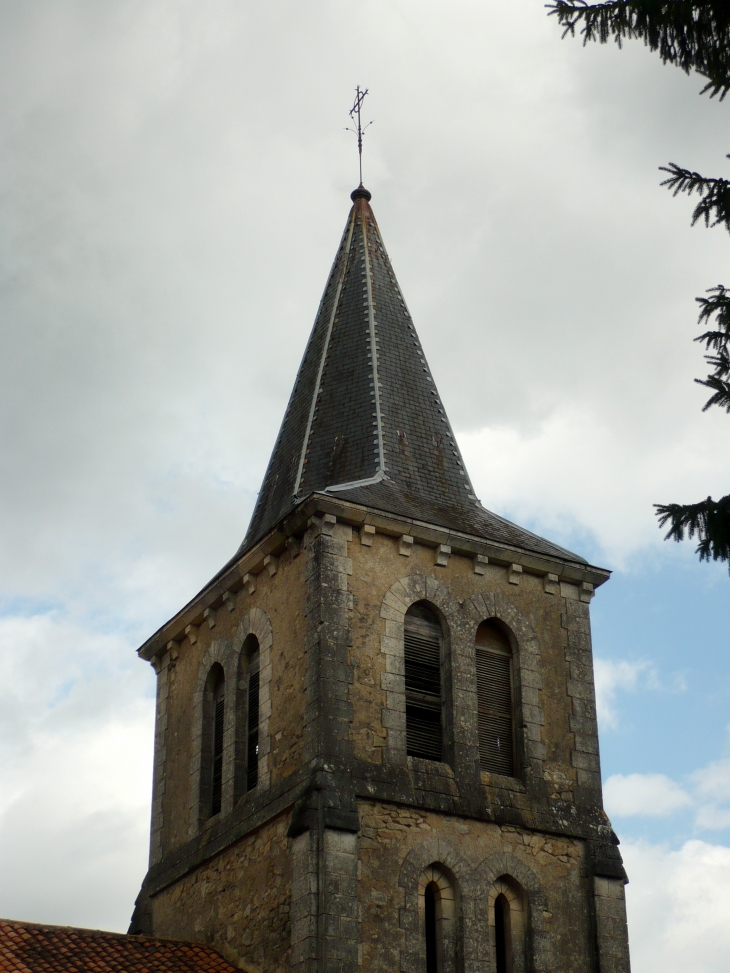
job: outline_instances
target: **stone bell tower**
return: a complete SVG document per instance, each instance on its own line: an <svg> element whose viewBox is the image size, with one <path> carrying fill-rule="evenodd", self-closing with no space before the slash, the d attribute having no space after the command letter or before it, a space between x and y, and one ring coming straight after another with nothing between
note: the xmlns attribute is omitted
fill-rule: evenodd
<svg viewBox="0 0 730 973"><path fill-rule="evenodd" d="M623 865L602 801L589 621L589 601L609 573L486 510L477 499L370 207L370 193L361 186L352 194L353 204L245 540L218 576L138 650L156 669L158 686L150 865L129 931L210 943L250 973L394 973L629 973Z"/></svg>

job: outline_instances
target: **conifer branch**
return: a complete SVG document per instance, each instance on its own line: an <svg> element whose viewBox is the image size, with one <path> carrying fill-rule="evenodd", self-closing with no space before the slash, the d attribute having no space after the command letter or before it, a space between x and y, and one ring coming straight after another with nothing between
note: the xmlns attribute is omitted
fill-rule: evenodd
<svg viewBox="0 0 730 973"><path fill-rule="evenodd" d="M714 394L710 397L703 407L702 411L706 411L713 406L718 406L725 409L726 412L730 413L730 383L720 378L716 375L712 375L705 379L695 379L695 382L708 388L714 390ZM725 358L726 366L728 363L727 357ZM708 361L713 361L708 358Z"/></svg>
<svg viewBox="0 0 730 973"><path fill-rule="evenodd" d="M706 291L713 296L706 298L695 298L701 307L697 322L701 324L709 322L713 315L716 316L716 324L722 330L705 332L694 340L698 342L705 342L707 350L713 349L719 351L723 344L730 336L730 291L721 284Z"/></svg>
<svg viewBox="0 0 730 973"><path fill-rule="evenodd" d="M715 502L709 497L700 503L685 505L675 504L655 505L660 527L671 525L665 539L673 539L678 542L683 541L686 534L690 540L695 536L700 540L696 551L701 561L722 560L730 562L730 494Z"/></svg>
<svg viewBox="0 0 730 973"><path fill-rule="evenodd" d="M671 174L661 184L671 190L674 197L683 192L690 196L695 192L701 197L692 215L692 226L702 218L707 228L723 224L730 233L730 181L720 178L707 178L698 173L683 168L671 162L667 167L662 166L659 170Z"/></svg>
<svg viewBox="0 0 730 973"><path fill-rule="evenodd" d="M686 534L690 539L696 536L700 540L696 552L701 560L728 560L730 571L730 494L716 502L710 497L700 503L685 505L677 504L655 505L660 527L671 526L664 539L682 541ZM715 371L704 380L695 379L699 383L714 392L704 407L703 412L715 404L730 414L730 290L721 284L708 291L709 297L697 298L700 308L698 320L700 324L709 324L714 317L713 326L694 340L705 344L705 349L715 353L704 357Z"/></svg>
<svg viewBox="0 0 730 973"><path fill-rule="evenodd" d="M678 66L688 75L693 69L708 80L701 93L710 92L711 98L719 94L721 101L730 90L730 4L725 0L615 0L589 4L581 0L555 0L548 8L564 28L563 37L569 33L574 36L578 26L585 45L591 40L606 44L612 36L620 48L624 38L643 40L650 50L658 52L663 62Z"/></svg>
<svg viewBox="0 0 730 973"><path fill-rule="evenodd" d="M705 360L715 371L704 379L695 379L695 381L711 390L713 394L703 407L703 412L714 406L718 406L730 414L730 291L721 284L707 291L711 296L707 298L696 298L700 305L699 324L708 323L714 315L715 321L715 328L704 332L694 340L703 343L706 349L715 353L705 356Z"/></svg>

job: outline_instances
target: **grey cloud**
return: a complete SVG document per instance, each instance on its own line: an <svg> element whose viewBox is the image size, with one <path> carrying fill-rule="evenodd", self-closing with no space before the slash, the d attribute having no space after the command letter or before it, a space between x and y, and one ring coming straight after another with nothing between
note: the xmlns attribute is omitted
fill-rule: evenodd
<svg viewBox="0 0 730 973"><path fill-rule="evenodd" d="M0 901L0 914L121 927L145 856L147 784L133 767L95 765L93 740L128 733L146 753L150 720L134 707L151 683L131 650L215 572L241 541L346 216L357 167L346 112L356 82L371 88L365 174L387 245L454 426L491 444L500 428L512 444L538 437L545 422L570 410L588 420L567 426L560 444L574 464L529 470L518 503L529 516L547 521L554 497L586 495L592 482L632 470L637 455L664 466L675 424L683 441L697 441L694 473L723 479L692 378L702 371L701 351L693 345L696 294L723 278L728 239L689 226L689 206L659 189L656 167L671 158L715 172L727 150L723 108L697 96L698 85L634 45L620 53L561 42L541 3L415 0L195 0L39 0L24 4L0 0L0 526L0 606L8 617L53 617L33 633L19 631L9 651L26 675L49 666L42 693L74 685L67 702L34 713L35 698L24 689L2 696L22 730L28 771L18 775L19 737L10 720L0 725L0 746L12 759L13 801L3 810L0 864L16 883L17 899ZM73 809L79 793L46 773L54 739L87 763L106 795L97 807L55 822L47 806L59 792ZM595 416L607 429L600 471L589 470L580 437ZM481 456L477 486L483 501L509 505L489 454ZM619 501L632 511L649 507L650 492L628 484ZM513 483L518 449L499 457L501 484ZM590 531L596 511L579 504L579 527ZM137 803L116 811L113 796L128 789ZM39 877L45 859L55 877L46 890ZM94 709L100 692L111 696L109 708ZM94 680L97 652L110 654Z"/></svg>

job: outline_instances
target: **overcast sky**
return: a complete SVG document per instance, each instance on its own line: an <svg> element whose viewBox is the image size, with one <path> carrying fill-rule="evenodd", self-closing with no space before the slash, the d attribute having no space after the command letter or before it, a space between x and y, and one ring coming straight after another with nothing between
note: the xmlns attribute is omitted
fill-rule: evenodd
<svg viewBox="0 0 730 973"><path fill-rule="evenodd" d="M243 536L357 182L355 138L344 130L355 84L369 87L364 177L381 230L482 503L615 571L592 603L606 803L626 856L633 973L730 971L730 582L725 568L697 564L690 545L663 544L651 507L655 501L693 501L730 490L729 419L718 411L705 414L694 297L729 277L727 234L690 226L691 202L661 190L658 167L672 160L709 174L728 175L730 105L700 97L701 80L665 66L639 45L582 48L546 17L542 0L237 0L0 0L0 853L0 915L124 930L146 865L152 742L153 673L133 651L232 555Z"/></svg>

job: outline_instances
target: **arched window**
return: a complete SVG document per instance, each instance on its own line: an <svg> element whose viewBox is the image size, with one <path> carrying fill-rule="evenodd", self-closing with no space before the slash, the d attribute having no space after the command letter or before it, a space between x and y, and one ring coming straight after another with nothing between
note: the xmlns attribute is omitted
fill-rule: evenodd
<svg viewBox="0 0 730 973"><path fill-rule="evenodd" d="M421 601L411 606L405 615L404 632L405 684L406 706L406 739L408 755L438 761L443 761L443 727L442 652L443 636L441 626L435 613L428 603Z"/></svg>
<svg viewBox="0 0 730 973"><path fill-rule="evenodd" d="M424 894L425 920L426 973L439 973L440 945L438 941L438 935L437 906L439 898L438 885L432 881L426 886Z"/></svg>
<svg viewBox="0 0 730 973"><path fill-rule="evenodd" d="M525 973L527 966L527 901L524 889L510 876L504 875L494 883L490 893L490 924L492 928L491 942L493 951L493 967L497 973Z"/></svg>
<svg viewBox="0 0 730 973"><path fill-rule="evenodd" d="M201 770L201 813L205 816L213 816L220 813L222 804L223 765L225 710L225 678L222 666L217 663L210 668L205 684L202 763Z"/></svg>
<svg viewBox="0 0 730 973"><path fill-rule="evenodd" d="M439 864L433 864L424 870L419 881L419 890L421 917L422 955L425 955L425 973L455 973L457 949L456 937L456 899L454 883Z"/></svg>
<svg viewBox="0 0 730 973"><path fill-rule="evenodd" d="M476 638L476 659L479 747L481 770L514 777L517 773L515 749L514 724L513 662L511 645L505 632L495 620L482 622L477 631Z"/></svg>
<svg viewBox="0 0 730 973"><path fill-rule="evenodd" d="M246 709L246 791L251 791L257 787L259 774L259 727L260 653L258 639L253 635L249 635L244 643L244 648L247 664Z"/></svg>
<svg viewBox="0 0 730 973"><path fill-rule="evenodd" d="M513 968L512 959L512 949L510 915L510 905L504 894L500 893L496 898L494 907L495 917L496 973L512 973Z"/></svg>

